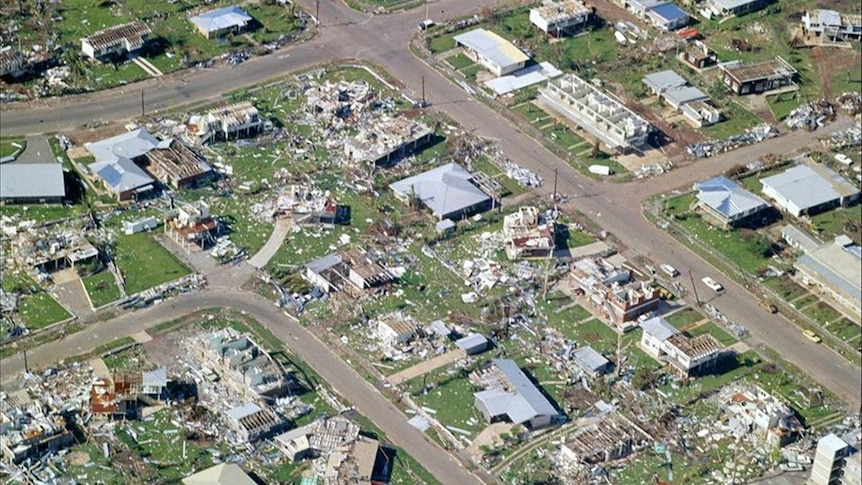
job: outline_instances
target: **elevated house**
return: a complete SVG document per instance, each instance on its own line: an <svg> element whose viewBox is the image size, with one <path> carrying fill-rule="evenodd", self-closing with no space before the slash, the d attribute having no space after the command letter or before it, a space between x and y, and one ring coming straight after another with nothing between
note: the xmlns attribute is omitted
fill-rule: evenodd
<svg viewBox="0 0 862 485"><path fill-rule="evenodd" d="M187 136L196 144L201 144L216 140L227 140L251 136L261 131L264 124L257 109L251 102L245 101L214 108L203 115L192 115L187 125Z"/></svg>
<svg viewBox="0 0 862 485"><path fill-rule="evenodd" d="M723 355L724 346L710 334L703 334L693 337L680 332L661 317L654 317L641 323L640 326L643 331L639 347L660 362L668 364L678 373L686 377L697 375L714 368Z"/></svg>
<svg viewBox="0 0 862 485"><path fill-rule="evenodd" d="M797 165L781 173L761 179L762 187L762 194L768 199L774 201L775 206L795 217L800 217L804 215L813 215L830 210L837 207L846 207L859 202L860 192L857 188L831 169L821 164L810 163Z"/></svg>
<svg viewBox="0 0 862 485"><path fill-rule="evenodd" d="M707 215L709 220L725 228L742 225L753 220L769 207L764 200L746 190L725 176L719 176L707 181L696 184L695 188L698 192L696 196L695 208Z"/></svg>
<svg viewBox="0 0 862 485"><path fill-rule="evenodd" d="M722 82L736 94L741 95L761 93L789 86L793 83L798 74L796 69L779 56L770 60L755 62L732 61L719 64L722 75Z"/></svg>
<svg viewBox="0 0 862 485"><path fill-rule="evenodd" d="M190 17L190 21L195 27L200 34L209 39L224 37L230 34L237 34L245 31L254 19L238 6L229 6L203 12L197 15Z"/></svg>
<svg viewBox="0 0 862 485"><path fill-rule="evenodd" d="M538 7L530 9L529 19L534 25L547 34L559 37L572 34L586 27L593 13L594 9L579 0L564 0L556 3L546 3Z"/></svg>
<svg viewBox="0 0 862 485"><path fill-rule="evenodd" d="M824 9L819 9L806 12L801 19L803 30L806 34L817 39L822 43L858 42L862 39L862 15L841 13L834 10Z"/></svg>
<svg viewBox="0 0 862 485"><path fill-rule="evenodd" d="M136 21L115 26L101 30L81 40L81 51L86 56L98 60L105 60L111 58L125 57L134 54L143 48L152 32L149 26L145 22Z"/></svg>
<svg viewBox="0 0 862 485"><path fill-rule="evenodd" d="M488 422L507 421L517 424L522 424L531 429L537 429L563 423L566 419L521 370L514 361L507 359L495 359L489 365L474 372L469 378L486 389L474 394L476 407Z"/></svg>
<svg viewBox="0 0 862 485"><path fill-rule="evenodd" d="M529 57L510 42L493 32L483 29L476 29L456 36L454 38L457 45L464 48L465 54L476 62L482 65L497 77L512 73L525 67Z"/></svg>
<svg viewBox="0 0 862 485"><path fill-rule="evenodd" d="M194 203L183 204L175 211L168 212L164 223L165 233L175 242L188 252L194 244L203 249L215 242L215 234L219 225L215 218L210 215L209 206L201 200Z"/></svg>

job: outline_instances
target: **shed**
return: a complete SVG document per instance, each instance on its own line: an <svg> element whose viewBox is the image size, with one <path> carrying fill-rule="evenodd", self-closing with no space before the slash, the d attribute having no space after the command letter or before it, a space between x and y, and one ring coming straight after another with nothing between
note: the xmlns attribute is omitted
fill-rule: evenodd
<svg viewBox="0 0 862 485"><path fill-rule="evenodd" d="M437 234L445 237L451 235L455 231L456 225L452 220L447 218L440 221L436 223L435 228Z"/></svg>
<svg viewBox="0 0 862 485"><path fill-rule="evenodd" d="M457 347L465 351L467 355L473 355L481 353L488 349L489 343L488 339L481 334L471 333L455 342Z"/></svg>
<svg viewBox="0 0 862 485"><path fill-rule="evenodd" d="M607 372L610 367L610 362L603 356L591 347L587 346L575 350L572 354L575 364L585 373L591 376L598 376Z"/></svg>

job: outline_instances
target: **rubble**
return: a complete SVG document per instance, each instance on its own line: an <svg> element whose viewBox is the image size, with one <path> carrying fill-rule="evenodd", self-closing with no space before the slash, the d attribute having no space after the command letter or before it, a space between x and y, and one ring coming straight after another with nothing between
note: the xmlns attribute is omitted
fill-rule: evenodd
<svg viewBox="0 0 862 485"><path fill-rule="evenodd" d="M778 129L768 124L762 124L746 130L744 134L732 136L722 140L714 140L701 142L687 146L686 151L688 155L696 158L706 158L730 151L743 146L761 142L779 135Z"/></svg>
<svg viewBox="0 0 862 485"><path fill-rule="evenodd" d="M507 176L518 182L522 186L530 188L539 187L542 185L542 178L538 175L526 169L525 169L510 161L503 162L503 170Z"/></svg>
<svg viewBox="0 0 862 485"><path fill-rule="evenodd" d="M833 120L835 116L835 112L831 103L824 99L819 101L802 105L790 112L785 119L785 123L791 130L802 129L808 131L812 131L823 126L829 121Z"/></svg>
<svg viewBox="0 0 862 485"><path fill-rule="evenodd" d="M862 95L858 92L846 92L836 97L835 102L838 108L838 109L851 116L854 116L862 112Z"/></svg>
<svg viewBox="0 0 862 485"><path fill-rule="evenodd" d="M856 125L846 129L832 132L825 137L820 139L821 143L827 148L831 150L838 150L844 148L862 145L862 126Z"/></svg>

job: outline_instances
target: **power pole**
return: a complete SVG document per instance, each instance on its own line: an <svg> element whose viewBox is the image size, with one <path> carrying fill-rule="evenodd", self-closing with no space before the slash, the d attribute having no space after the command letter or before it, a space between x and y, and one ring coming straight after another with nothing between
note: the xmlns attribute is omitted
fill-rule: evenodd
<svg viewBox="0 0 862 485"><path fill-rule="evenodd" d="M422 94L422 107L423 109L426 105L425 86L425 76L421 76Z"/></svg>
<svg viewBox="0 0 862 485"><path fill-rule="evenodd" d="M142 88L141 93L141 116L144 117L145 115L145 104L144 91Z"/></svg>
<svg viewBox="0 0 862 485"><path fill-rule="evenodd" d="M317 25L320 25L319 9L320 5L320 0L316 0L316 7L315 18Z"/></svg>
<svg viewBox="0 0 862 485"><path fill-rule="evenodd" d="M24 362L25 372L29 372L28 361L27 357L27 353L26 349L23 349L23 358Z"/></svg>
<svg viewBox="0 0 862 485"><path fill-rule="evenodd" d="M558 173L558 169L555 168L554 173L553 197L554 215L555 219L557 216L558 209L557 204L557 187Z"/></svg>
<svg viewBox="0 0 862 485"><path fill-rule="evenodd" d="M688 272L693 290L695 295L696 301L697 306L701 306L701 300L700 300L692 274L691 270L688 271Z"/></svg>

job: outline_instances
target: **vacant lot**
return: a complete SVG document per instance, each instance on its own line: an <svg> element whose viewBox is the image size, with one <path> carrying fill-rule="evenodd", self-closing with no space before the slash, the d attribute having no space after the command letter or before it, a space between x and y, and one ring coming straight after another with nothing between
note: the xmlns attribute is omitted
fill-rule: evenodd
<svg viewBox="0 0 862 485"><path fill-rule="evenodd" d="M149 234L141 233L133 235L121 235L117 237L115 262L123 275L127 294L132 295L161 284L175 280L190 273L189 269L183 264Z"/></svg>
<svg viewBox="0 0 862 485"><path fill-rule="evenodd" d="M2 283L4 291L21 293L17 315L17 320L30 330L37 330L66 319L71 316L53 297L24 274L4 273Z"/></svg>
<svg viewBox="0 0 862 485"><path fill-rule="evenodd" d="M121 297L121 293L116 284L114 276L111 272L106 270L99 273L82 278L82 281L91 301L93 307L97 308L117 300Z"/></svg>

